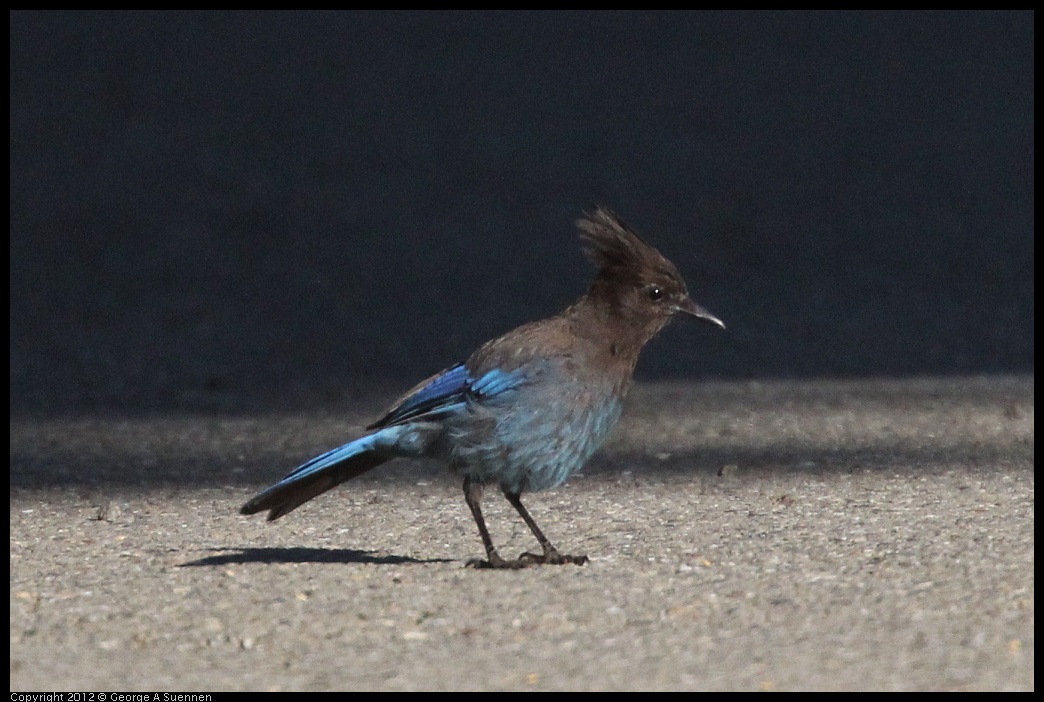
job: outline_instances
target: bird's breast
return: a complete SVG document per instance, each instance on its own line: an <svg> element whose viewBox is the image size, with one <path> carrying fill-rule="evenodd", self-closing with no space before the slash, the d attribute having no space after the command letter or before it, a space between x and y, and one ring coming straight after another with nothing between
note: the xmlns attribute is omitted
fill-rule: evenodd
<svg viewBox="0 0 1044 702"><path fill-rule="evenodd" d="M449 431L451 462L456 469L479 481L497 483L512 492L538 491L556 487L584 465L605 439L620 417L622 402L621 391L613 383L567 378L553 383L532 383L476 407Z"/></svg>

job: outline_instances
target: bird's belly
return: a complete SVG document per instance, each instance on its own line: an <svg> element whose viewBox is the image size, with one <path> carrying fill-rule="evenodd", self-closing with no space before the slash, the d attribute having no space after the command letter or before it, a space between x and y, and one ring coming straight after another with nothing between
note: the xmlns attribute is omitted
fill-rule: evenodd
<svg viewBox="0 0 1044 702"><path fill-rule="evenodd" d="M573 473L583 467L614 426L621 413L621 401L610 392L592 396L589 387L584 393L565 401L558 398L533 398L544 401L520 402L516 397L510 408L491 407L478 409L467 423L450 430L461 440L452 442L450 463L453 468L479 482L498 484L510 492L518 493L551 489L561 484Z"/></svg>

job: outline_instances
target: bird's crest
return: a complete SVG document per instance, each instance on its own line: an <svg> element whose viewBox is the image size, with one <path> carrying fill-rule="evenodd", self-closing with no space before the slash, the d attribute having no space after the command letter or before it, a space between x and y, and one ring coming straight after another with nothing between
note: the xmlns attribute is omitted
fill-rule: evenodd
<svg viewBox="0 0 1044 702"><path fill-rule="evenodd" d="M597 207L593 213L586 213L576 222L586 256L604 276L633 278L651 270L677 276L675 268L660 252L646 243L613 212L603 207Z"/></svg>

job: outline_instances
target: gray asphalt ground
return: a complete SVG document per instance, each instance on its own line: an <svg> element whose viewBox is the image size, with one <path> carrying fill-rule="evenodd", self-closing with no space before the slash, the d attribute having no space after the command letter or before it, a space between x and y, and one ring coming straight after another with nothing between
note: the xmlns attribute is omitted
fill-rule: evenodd
<svg viewBox="0 0 1044 702"><path fill-rule="evenodd" d="M551 690L726 689L1031 690L1034 686L1034 384L1031 375L936 380L643 384L632 393L621 427L587 470L559 490L529 497L533 515L563 550L589 553L590 564L494 573L463 568L482 549L456 480L424 464L399 462L324 496L277 523L237 515L237 507L256 489L312 453L339 442L382 407L379 399L361 401L342 413L258 417L76 418L12 421L11 568L11 690ZM534 547L524 526L503 501L490 499L487 515L505 554Z"/></svg>
<svg viewBox="0 0 1044 702"><path fill-rule="evenodd" d="M10 142L11 684L15 690L778 689L1025 690L1034 688L1033 394L1035 353L1034 12L96 12L10 12ZM527 497L532 514L563 550L590 554L589 565L500 573L463 568L482 548L456 480L422 464L394 463L271 524L236 513L242 501L304 460L353 436L404 390L518 324L556 313L590 283L572 222L594 203L612 208L678 266L694 297L729 325L724 334L675 323L644 351L626 416L606 447L559 491ZM487 500L493 536L509 556L535 545L506 502Z"/></svg>

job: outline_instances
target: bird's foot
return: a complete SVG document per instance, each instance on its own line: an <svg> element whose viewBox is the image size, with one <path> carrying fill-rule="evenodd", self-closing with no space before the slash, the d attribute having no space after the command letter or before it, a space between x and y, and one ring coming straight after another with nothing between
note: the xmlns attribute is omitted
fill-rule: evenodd
<svg viewBox="0 0 1044 702"><path fill-rule="evenodd" d="M590 561L586 555L575 555L563 554L552 548L541 554L536 554L529 552L522 553L517 560L527 565L556 565L569 564L582 565Z"/></svg>
<svg viewBox="0 0 1044 702"><path fill-rule="evenodd" d="M553 549L543 554L536 554L529 552L522 553L517 560L505 560L495 552L489 555L488 560L474 559L468 561L464 566L479 569L520 569L538 565L557 565L568 564L583 565L590 559L585 555L575 555L562 554Z"/></svg>
<svg viewBox="0 0 1044 702"><path fill-rule="evenodd" d="M488 555L488 560L475 558L471 559L466 562L465 567L479 569L519 569L523 568L527 565L518 560L509 561L502 558L494 551Z"/></svg>

